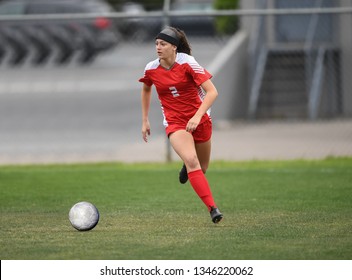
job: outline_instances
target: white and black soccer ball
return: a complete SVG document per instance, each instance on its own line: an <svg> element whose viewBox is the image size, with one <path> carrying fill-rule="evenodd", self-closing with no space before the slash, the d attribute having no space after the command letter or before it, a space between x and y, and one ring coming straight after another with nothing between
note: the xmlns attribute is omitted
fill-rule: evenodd
<svg viewBox="0 0 352 280"><path fill-rule="evenodd" d="M98 210L95 205L91 204L93 203L82 201L84 202L79 202L72 206L72 207L69 212L69 219L72 226L76 229L80 231L87 231L93 229L97 224L99 220L100 215Z"/></svg>

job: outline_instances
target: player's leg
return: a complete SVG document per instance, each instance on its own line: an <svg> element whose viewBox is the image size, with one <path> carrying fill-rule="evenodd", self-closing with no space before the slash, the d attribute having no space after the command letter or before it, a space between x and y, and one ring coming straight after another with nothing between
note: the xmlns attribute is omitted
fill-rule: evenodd
<svg viewBox="0 0 352 280"><path fill-rule="evenodd" d="M194 133L193 132L193 137L195 142L195 146L198 158L202 169L204 174L205 174L208 168L210 160L211 148L212 125L212 123L210 119L209 119L198 126Z"/></svg>
<svg viewBox="0 0 352 280"><path fill-rule="evenodd" d="M209 140L209 141L201 143L196 143L195 146L198 159L200 163L201 168L204 174L205 174L208 168L210 160L211 148L211 140ZM179 180L181 184L185 184L188 180L188 174L187 169L185 164L184 163L179 173Z"/></svg>
<svg viewBox="0 0 352 280"><path fill-rule="evenodd" d="M211 139L207 141L200 143L196 143L196 145L195 146L198 158L199 159L203 174L205 174L208 168L210 160L211 148ZM220 212L218 208L214 206L215 207L211 207L210 212L211 218L214 223L217 223L221 221L223 217L222 213Z"/></svg>
<svg viewBox="0 0 352 280"><path fill-rule="evenodd" d="M195 145L197 156L199 160L201 168L204 174L205 174L209 166L211 151L211 138L210 140L200 143L196 143Z"/></svg>
<svg viewBox="0 0 352 280"><path fill-rule="evenodd" d="M199 160L203 173L206 173L210 162L211 146L212 124L210 120L200 125L199 125L195 133L193 133L193 138L195 142L195 145L197 156ZM188 180L188 176L187 169L185 164L184 163L179 173L179 180L181 184L185 184Z"/></svg>
<svg viewBox="0 0 352 280"><path fill-rule="evenodd" d="M173 148L183 161L186 166L188 173L188 177L191 184L196 193L207 207L211 215L213 222L216 223L220 221L222 217L222 215L216 207L210 188L209 184L202 170L197 154L196 148L194 142L193 136L188 132L184 130L179 130L169 135L170 142Z"/></svg>
<svg viewBox="0 0 352 280"><path fill-rule="evenodd" d="M192 134L191 134L185 130L179 130L175 132L171 134L170 133L169 139L172 146L175 151L180 157L183 161L186 166L188 172L191 172L195 170L201 169L201 168L197 155L193 138Z"/></svg>

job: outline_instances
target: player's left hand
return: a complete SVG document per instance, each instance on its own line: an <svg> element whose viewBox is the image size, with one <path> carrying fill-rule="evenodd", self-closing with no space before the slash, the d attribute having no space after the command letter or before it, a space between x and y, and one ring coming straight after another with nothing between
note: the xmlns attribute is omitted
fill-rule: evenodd
<svg viewBox="0 0 352 280"><path fill-rule="evenodd" d="M194 132L199 124L201 120L201 117L197 115L194 115L188 122L186 127L186 131L190 132Z"/></svg>

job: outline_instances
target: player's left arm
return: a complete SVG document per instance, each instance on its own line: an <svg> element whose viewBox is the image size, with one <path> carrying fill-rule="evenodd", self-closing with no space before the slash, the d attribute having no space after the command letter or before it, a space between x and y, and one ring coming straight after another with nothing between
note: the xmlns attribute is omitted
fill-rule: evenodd
<svg viewBox="0 0 352 280"><path fill-rule="evenodd" d="M191 132L195 130L200 122L203 116L209 109L217 98L218 94L217 90L215 86L209 78L208 80L202 83L201 86L202 87L206 94L204 99L201 105L195 114L188 122L187 127L186 125L186 130Z"/></svg>

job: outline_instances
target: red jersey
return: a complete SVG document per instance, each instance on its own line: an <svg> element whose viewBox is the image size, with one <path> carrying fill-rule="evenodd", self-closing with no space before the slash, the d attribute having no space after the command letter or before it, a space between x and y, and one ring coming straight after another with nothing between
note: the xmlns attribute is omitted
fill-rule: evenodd
<svg viewBox="0 0 352 280"><path fill-rule="evenodd" d="M193 57L184 53L177 53L175 63L170 69L166 69L160 65L159 59L152 61L146 65L143 77L138 80L149 86L155 85L161 105L164 118L164 124L166 128L170 124L186 124L194 115L200 106L205 95L205 91L199 86L213 76L199 65ZM209 113L204 115L200 123L201 123L210 118Z"/></svg>

